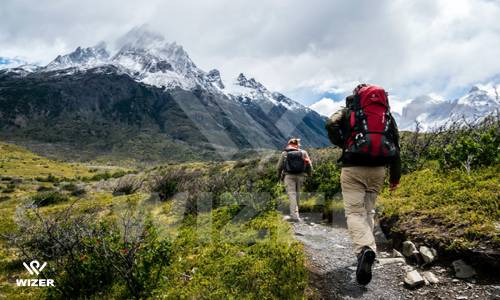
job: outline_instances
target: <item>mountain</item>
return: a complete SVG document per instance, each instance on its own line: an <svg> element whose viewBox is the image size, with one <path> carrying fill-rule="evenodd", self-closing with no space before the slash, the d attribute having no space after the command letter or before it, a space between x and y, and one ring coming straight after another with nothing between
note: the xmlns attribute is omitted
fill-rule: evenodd
<svg viewBox="0 0 500 300"><path fill-rule="evenodd" d="M79 47L73 52L69 54L57 56L54 60L45 67L46 72L47 71L65 69L74 67L77 68L90 68L104 64L108 60L109 56L105 43L100 43L94 47L83 48Z"/></svg>
<svg viewBox="0 0 500 300"><path fill-rule="evenodd" d="M435 127L443 125L450 121L463 119L469 122L476 121L490 114L498 114L500 111L500 84L493 82L485 84L476 84L464 95L456 99L449 101L441 99L433 95L426 95L418 97L410 101L403 109L401 115L396 116L400 130L415 130L416 120L423 130L429 130Z"/></svg>
<svg viewBox="0 0 500 300"><path fill-rule="evenodd" d="M111 53L104 42L89 48L78 47L71 53L58 56L46 66L34 68L20 67L0 70L0 138L23 144L34 149L54 149L54 155L85 159L94 158L98 156L132 158L143 160L219 158L230 159L242 152L281 148L290 136L300 136L305 146L321 147L327 145L328 141L324 127L325 118L280 93L272 92L259 82L242 74L230 84L223 84L220 72L216 69L206 72L197 67L182 46L167 41L160 35L140 27L132 30L118 40L118 51Z"/></svg>
<svg viewBox="0 0 500 300"><path fill-rule="evenodd" d="M233 84L224 89L229 95L237 100L246 110L252 117L271 132L278 138L284 134L286 136L297 136L301 137L303 143L310 145L328 145L329 143L324 134L325 119L321 117L314 111L294 101L280 93L275 92L271 92L263 85L253 78L248 79L242 72Z"/></svg>

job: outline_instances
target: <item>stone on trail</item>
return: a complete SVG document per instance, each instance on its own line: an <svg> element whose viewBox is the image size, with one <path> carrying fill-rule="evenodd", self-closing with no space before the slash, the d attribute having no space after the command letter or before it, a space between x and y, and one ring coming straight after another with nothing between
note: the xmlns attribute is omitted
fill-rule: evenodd
<svg viewBox="0 0 500 300"><path fill-rule="evenodd" d="M399 257L404 257L400 252L395 249L393 249L392 254L392 256L396 258Z"/></svg>
<svg viewBox="0 0 500 300"><path fill-rule="evenodd" d="M408 273L409 272L413 271L415 268L413 266L407 265L403 265L402 268L404 271Z"/></svg>
<svg viewBox="0 0 500 300"><path fill-rule="evenodd" d="M419 251L425 263L428 264L432 262L436 259L437 252L435 249L424 246L419 247Z"/></svg>
<svg viewBox="0 0 500 300"><path fill-rule="evenodd" d="M422 275L430 284L435 284L439 283L439 280L436 275L429 271L425 271L427 272L423 272Z"/></svg>
<svg viewBox="0 0 500 300"><path fill-rule="evenodd" d="M470 278L476 275L476 273L474 269L463 261L464 260L457 260L452 262L452 265L455 271L455 275L457 278L466 279Z"/></svg>
<svg viewBox="0 0 500 300"><path fill-rule="evenodd" d="M404 281L407 287L412 288L416 288L421 286L425 284L425 280L423 278L418 272L417 270L414 270L407 273L404 279Z"/></svg>
<svg viewBox="0 0 500 300"><path fill-rule="evenodd" d="M411 257L416 254L418 254L418 251L414 243L410 241L404 241L402 245L402 251L403 255L407 257Z"/></svg>
<svg viewBox="0 0 500 300"><path fill-rule="evenodd" d="M400 257L396 257L398 258L382 258L378 259L378 263L381 265L386 265L390 264L401 263L405 264L405 259Z"/></svg>

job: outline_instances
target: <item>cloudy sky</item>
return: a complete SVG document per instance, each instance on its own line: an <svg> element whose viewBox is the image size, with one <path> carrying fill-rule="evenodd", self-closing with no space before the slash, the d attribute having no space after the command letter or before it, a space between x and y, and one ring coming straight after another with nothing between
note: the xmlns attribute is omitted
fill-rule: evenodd
<svg viewBox="0 0 500 300"><path fill-rule="evenodd" d="M47 63L58 54L69 52L78 46L91 46L103 40L111 42L135 26L147 24L170 40L183 45L195 63L205 70L220 68L224 81L231 81L241 72L255 78L271 89L282 92L307 105L320 101L316 106L327 112L337 106L331 99L340 100L358 82L362 81L379 84L387 88L393 96L393 107L402 106L405 100L422 94L435 93L446 98L452 98L469 89L472 84L487 81L500 73L500 0L365 0L304 0L204 0L132 1L120 0L52 1L4 0L0 9L0 64L8 58L15 58L43 64Z"/></svg>

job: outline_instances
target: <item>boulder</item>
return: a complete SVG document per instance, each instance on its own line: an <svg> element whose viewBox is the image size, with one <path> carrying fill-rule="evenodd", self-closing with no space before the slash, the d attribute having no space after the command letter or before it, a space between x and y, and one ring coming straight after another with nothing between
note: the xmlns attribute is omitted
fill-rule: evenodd
<svg viewBox="0 0 500 300"><path fill-rule="evenodd" d="M421 286L425 284L425 280L424 279L419 273L417 270L413 270L413 271L408 272L405 277L404 280L405 285L410 288L416 288Z"/></svg>
<svg viewBox="0 0 500 300"><path fill-rule="evenodd" d="M428 264L432 262L436 259L437 253L437 252L435 249L424 246L419 247L419 251L425 263Z"/></svg>
<svg viewBox="0 0 500 300"><path fill-rule="evenodd" d="M411 257L419 253L414 243L410 241L404 241L402 245L402 252L405 257Z"/></svg>
<svg viewBox="0 0 500 300"><path fill-rule="evenodd" d="M457 260L452 262L452 265L455 271L455 275L457 278L466 279L470 278L476 275L476 273L474 269L463 261L464 260Z"/></svg>

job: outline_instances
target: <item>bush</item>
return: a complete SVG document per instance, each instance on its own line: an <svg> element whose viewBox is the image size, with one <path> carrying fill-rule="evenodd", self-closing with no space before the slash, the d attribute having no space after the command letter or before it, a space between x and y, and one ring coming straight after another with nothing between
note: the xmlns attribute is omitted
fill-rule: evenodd
<svg viewBox="0 0 500 300"><path fill-rule="evenodd" d="M15 192L16 188L16 185L11 183L7 185L6 188L4 188L2 192L5 193L11 193Z"/></svg>
<svg viewBox="0 0 500 300"><path fill-rule="evenodd" d="M41 207L55 204L68 201L69 199L67 196L59 192L55 191L51 191L47 192L40 192L36 194L31 197L31 200L34 206L39 207Z"/></svg>
<svg viewBox="0 0 500 300"><path fill-rule="evenodd" d="M340 192L340 169L335 162L329 161L327 162L320 162L315 165L315 171L311 177L307 177L304 183L304 190L307 192L316 192L324 194L326 200L333 199L335 195Z"/></svg>
<svg viewBox="0 0 500 300"><path fill-rule="evenodd" d="M452 120L446 124L426 133L420 133L419 128L417 123L416 131L412 133L402 133L401 140L401 154L402 168L403 174L422 169L429 160L438 160L443 170L455 168L464 168L467 172L478 167L491 165L500 161L500 119L498 115L492 115L475 123L468 123L463 120Z"/></svg>
<svg viewBox="0 0 500 300"><path fill-rule="evenodd" d="M54 188L52 187L42 186L38 186L36 190L38 191L36 192L45 192L54 190Z"/></svg>
<svg viewBox="0 0 500 300"><path fill-rule="evenodd" d="M74 183L67 183L63 185L62 184L61 190L69 192L71 196L80 197L86 194L87 191L86 190L83 186L78 185Z"/></svg>
<svg viewBox="0 0 500 300"><path fill-rule="evenodd" d="M141 188L143 184L143 180L140 179L134 176L125 176L127 177L123 177L118 181L113 190L113 194L114 196L123 195L128 195L132 194L136 192Z"/></svg>
<svg viewBox="0 0 500 300"><path fill-rule="evenodd" d="M444 173L438 168L425 169L403 176L402 180L404 184L394 192L384 191L381 195L380 201L382 218L386 220L393 218L399 219L398 227L407 229L416 236L425 236L430 239L441 240L455 247L477 247L479 243L491 243L494 249L500 247L500 239L499 232L496 228L500 215L498 207L498 175L500 171L500 165L496 165L474 170L468 175L462 170L454 169Z"/></svg>
<svg viewBox="0 0 500 300"><path fill-rule="evenodd" d="M150 182L149 188L150 192L158 194L160 200L164 201L169 199L177 193L181 191L186 191L186 189L183 189L183 185L193 177L189 178L188 174L184 170L178 169L172 169L160 175L153 176Z"/></svg>
<svg viewBox="0 0 500 300"><path fill-rule="evenodd" d="M106 171L103 173L98 173L90 177L81 178L83 179L81 180L88 181L96 181L107 180L113 178L119 178L133 172L130 172L128 173L122 170L118 170L113 173L108 172L110 171Z"/></svg>
<svg viewBox="0 0 500 300"><path fill-rule="evenodd" d="M55 183L60 181L60 179L55 176L51 174L50 174L45 177L40 177L42 176L35 177L35 181L36 180L40 182L50 182Z"/></svg>
<svg viewBox="0 0 500 300"><path fill-rule="evenodd" d="M44 272L46 276L55 280L55 287L47 289L49 298L61 299L90 298L110 298L133 299L148 298L153 290L163 278L162 274L171 261L171 243L165 239L160 239L155 229L149 220L129 211L125 214L120 223L123 227L111 222L100 221L95 213L83 215L77 213L70 207L63 211L50 216L43 216L36 210L28 210L20 223L19 232L10 236L9 240L12 246L22 249L23 259L27 260L36 257L41 260L50 262Z"/></svg>
<svg viewBox="0 0 500 300"><path fill-rule="evenodd" d="M253 218L238 221L234 221L235 216L241 213L241 208L235 205L214 210L210 213L186 218L173 245L174 253L180 259L174 259L168 273L170 279L155 290L154 296L170 299L230 299L234 298L263 299L303 299L307 280L307 271L304 264L305 258L301 244L291 238L289 225L283 221L277 212L265 212ZM213 223L209 226L202 222L210 216ZM204 242L209 236L210 242Z"/></svg>
<svg viewBox="0 0 500 300"><path fill-rule="evenodd" d="M476 131L460 133L454 142L445 146L439 158L439 162L443 168L465 168L469 173L470 170L478 167L491 165L495 163L500 163L500 128L490 128L485 131Z"/></svg>

